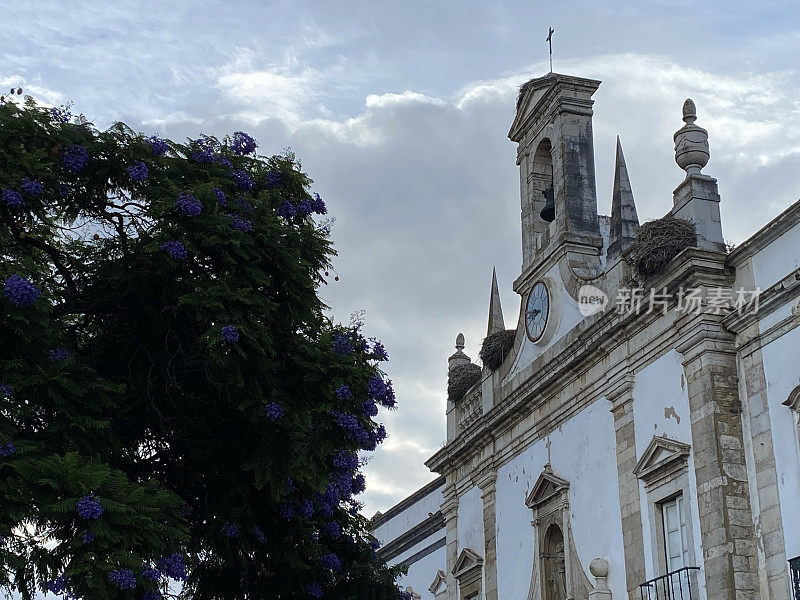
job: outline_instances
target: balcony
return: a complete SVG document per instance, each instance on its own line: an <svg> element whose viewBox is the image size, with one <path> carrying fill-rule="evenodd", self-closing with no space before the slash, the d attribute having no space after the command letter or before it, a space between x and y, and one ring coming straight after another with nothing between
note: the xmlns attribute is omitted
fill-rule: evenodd
<svg viewBox="0 0 800 600"><path fill-rule="evenodd" d="M640 584L640 600L691 600L699 597L695 591L693 597L693 591L697 589L697 572L701 569L697 567L684 567Z"/></svg>
<svg viewBox="0 0 800 600"><path fill-rule="evenodd" d="M792 593L792 600L800 600L800 556L799 556L789 561L789 570L791 579Z"/></svg>

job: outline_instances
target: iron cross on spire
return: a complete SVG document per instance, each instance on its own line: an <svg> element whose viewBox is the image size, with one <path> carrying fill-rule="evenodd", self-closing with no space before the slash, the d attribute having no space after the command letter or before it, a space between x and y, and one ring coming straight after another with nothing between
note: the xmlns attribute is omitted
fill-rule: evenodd
<svg viewBox="0 0 800 600"><path fill-rule="evenodd" d="M551 27L549 27L549 31L548 36L546 39L549 45L550 72L551 73L553 72L552 57L552 36L555 30Z"/></svg>

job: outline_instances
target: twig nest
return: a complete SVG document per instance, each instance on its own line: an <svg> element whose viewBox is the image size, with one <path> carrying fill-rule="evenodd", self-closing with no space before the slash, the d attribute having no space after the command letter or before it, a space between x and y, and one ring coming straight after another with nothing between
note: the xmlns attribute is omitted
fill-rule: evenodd
<svg viewBox="0 0 800 600"><path fill-rule="evenodd" d="M635 241L631 247L631 256L636 271L645 278L658 273L678 254L686 248L696 246L697 240L694 224L687 220L669 217L665 217L642 224L639 230Z"/></svg>
<svg viewBox="0 0 800 600"><path fill-rule="evenodd" d="M449 370L448 377L448 399L455 403L459 402L470 388L480 380L481 373L481 369L478 365L471 363L454 366Z"/></svg>
<svg viewBox="0 0 800 600"><path fill-rule="evenodd" d="M484 339L479 355L482 362L492 370L499 368L506 356L513 346L516 330L510 329L495 332L489 335Z"/></svg>

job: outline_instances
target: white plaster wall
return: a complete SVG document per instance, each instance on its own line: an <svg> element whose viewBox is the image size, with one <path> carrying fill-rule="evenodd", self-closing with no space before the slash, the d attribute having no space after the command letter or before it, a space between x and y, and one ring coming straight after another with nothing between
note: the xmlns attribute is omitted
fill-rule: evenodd
<svg viewBox="0 0 800 600"><path fill-rule="evenodd" d="M596 557L604 557L610 564L609 582L615 598L626 598L621 520L620 515L614 427L609 403L604 399L600 399L549 435L552 468L556 474L570 481L570 500L572 531L579 558L590 582L595 582L588 570L589 563ZM498 586L498 600L518 600L527 598L533 568L534 531L531 525L532 512L525 505L525 499L541 473L548 458L546 438L538 441L498 471L496 499Z"/></svg>
<svg viewBox="0 0 800 600"><path fill-rule="evenodd" d="M433 600L434 596L430 592L428 588L432 584L438 570L446 571L446 547L442 547L409 566L408 572L405 576L401 576L398 581L399 588L404 590L408 587L412 587L414 592L420 595L423 600ZM431 540L437 539L432 536Z"/></svg>
<svg viewBox="0 0 800 600"><path fill-rule="evenodd" d="M443 500L443 494L444 484L438 488L425 496L402 512L374 529L373 533L378 540L384 545L423 521L429 517L429 513L435 513L440 510L441 504Z"/></svg>
<svg viewBox="0 0 800 600"><path fill-rule="evenodd" d="M637 461L641 457L654 436L664 436L692 445L690 413L687 384L681 354L673 350L659 358L636 374L634 389L634 416L635 442ZM688 459L689 498L685 499L692 530L695 562L701 566L703 556L700 535L699 511L697 505L697 486L693 453ZM655 532L651 531L649 513L651 509L642 482L639 486L640 503L642 510L643 537L645 554L645 571L648 579L664 574L656 571L652 549ZM705 582L700 576L700 597L705 598Z"/></svg>
<svg viewBox="0 0 800 600"><path fill-rule="evenodd" d="M800 267L800 224L785 233L753 256L753 266L756 286L760 288L765 289Z"/></svg>
<svg viewBox="0 0 800 600"><path fill-rule="evenodd" d="M459 500L457 518L458 546L458 552L465 548L469 548L482 557L484 556L483 501L480 488L474 487L460 496Z"/></svg>
<svg viewBox="0 0 800 600"><path fill-rule="evenodd" d="M800 329L796 328L766 346L762 350L767 387L767 394L775 460L787 558L793 558L800 555L800 482L800 450L798 446L798 434L795 416L790 409L782 404L796 386L800 385ZM759 326L762 330L769 325L762 321ZM769 318L773 320L779 316L774 313Z"/></svg>

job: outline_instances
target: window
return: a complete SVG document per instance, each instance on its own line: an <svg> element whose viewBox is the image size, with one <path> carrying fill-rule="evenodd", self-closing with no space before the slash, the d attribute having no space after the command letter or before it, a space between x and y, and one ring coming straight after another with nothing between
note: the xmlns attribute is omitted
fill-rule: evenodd
<svg viewBox="0 0 800 600"><path fill-rule="evenodd" d="M790 574L792 587L793 600L800 600L800 556L799 556L789 561Z"/></svg>
<svg viewBox="0 0 800 600"><path fill-rule="evenodd" d="M689 538L686 525L686 517L682 495L678 495L671 500L661 503L661 509L665 557L668 573L690 565L689 550Z"/></svg>

